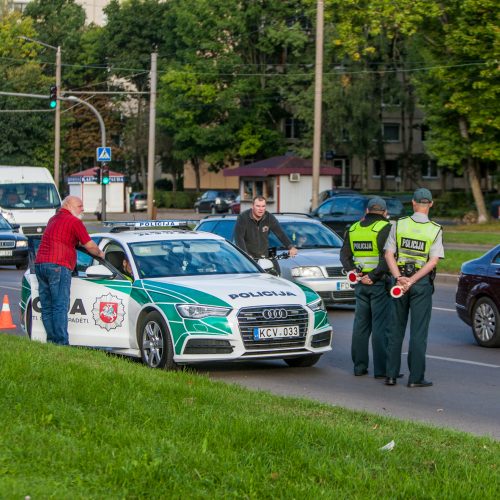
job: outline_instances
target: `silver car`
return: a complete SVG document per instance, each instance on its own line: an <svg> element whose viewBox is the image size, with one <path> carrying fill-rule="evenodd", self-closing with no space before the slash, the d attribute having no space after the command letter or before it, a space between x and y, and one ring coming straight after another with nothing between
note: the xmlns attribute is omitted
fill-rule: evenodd
<svg viewBox="0 0 500 500"><path fill-rule="evenodd" d="M304 214L284 214L276 216L284 230L299 251L298 255L294 258L279 260L282 277L306 285L318 293L323 299L326 305L343 304L354 304L355 300L353 288L347 280L346 273L341 264L339 254L343 241L334 231L325 226L320 222ZM209 216L200 221L195 230L211 232L222 236L232 241L237 216L231 215ZM276 247L278 256L287 251L275 235L271 232L269 242L270 247Z"/></svg>

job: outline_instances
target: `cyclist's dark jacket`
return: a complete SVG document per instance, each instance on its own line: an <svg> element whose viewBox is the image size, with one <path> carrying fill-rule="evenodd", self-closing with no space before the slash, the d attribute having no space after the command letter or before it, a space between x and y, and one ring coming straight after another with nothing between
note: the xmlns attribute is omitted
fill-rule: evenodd
<svg viewBox="0 0 500 500"><path fill-rule="evenodd" d="M236 245L254 258L268 257L269 237L269 231L271 231L276 235L286 248L290 249L294 246L281 227L275 216L266 211L263 216L259 221L255 220L252 216L252 210L250 209L243 212L238 216L234 231L234 240Z"/></svg>

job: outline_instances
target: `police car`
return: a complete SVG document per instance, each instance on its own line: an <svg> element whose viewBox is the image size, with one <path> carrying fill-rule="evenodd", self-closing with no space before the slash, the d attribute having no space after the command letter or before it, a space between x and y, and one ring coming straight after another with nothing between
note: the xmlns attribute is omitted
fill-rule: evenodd
<svg viewBox="0 0 500 500"><path fill-rule="evenodd" d="M93 239L105 253L105 260L96 259L82 250L78 250L77 265L72 279L68 329L70 345L87 346L140 358L150 367L174 369L177 365L208 361L282 358L289 366L313 366L324 353L331 350L332 330L321 298L308 287L266 274L263 269L272 267L272 263L265 259L256 263L224 238L213 234L180 229L187 221L142 221L122 223L105 233L92 234ZM45 342L46 335L41 319L41 310L36 276L32 264L23 277L21 307L23 329L31 339ZM132 277L127 277L122 267L124 257L131 263ZM171 230L155 230L150 228L172 225Z"/></svg>

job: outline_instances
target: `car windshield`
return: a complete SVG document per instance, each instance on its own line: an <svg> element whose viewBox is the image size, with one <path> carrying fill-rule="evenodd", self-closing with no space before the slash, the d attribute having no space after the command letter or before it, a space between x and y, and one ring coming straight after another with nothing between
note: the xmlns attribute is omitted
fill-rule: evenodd
<svg viewBox="0 0 500 500"><path fill-rule="evenodd" d="M182 276L210 275L223 274L244 274L260 272L259 268L248 258L227 241L208 239L187 239L185 240L167 240L131 243L129 245L141 278L152 278Z"/></svg>
<svg viewBox="0 0 500 500"><path fill-rule="evenodd" d="M10 225L5 219L4 217L0 215L0 230L5 231L11 231L12 229Z"/></svg>
<svg viewBox="0 0 500 500"><path fill-rule="evenodd" d="M292 242L299 248L341 248L342 244L342 240L331 230L326 226L305 220L299 221L290 221L286 222L280 221L281 226ZM212 232L221 236L230 241L233 237L234 230L236 219L224 219L222 220L208 220L201 223L197 230L203 231ZM269 246L284 249L283 245L274 233L271 232L269 238Z"/></svg>
<svg viewBox="0 0 500 500"><path fill-rule="evenodd" d="M37 183L20 183L16 184L10 184L1 186L0 207L7 209L25 209L27 210L35 208L58 208L60 205L60 200L55 187L53 184Z"/></svg>
<svg viewBox="0 0 500 500"><path fill-rule="evenodd" d="M342 244L342 240L331 230L322 224L318 224L306 221L295 221L291 222L280 222L281 226L294 245L298 248L306 249L321 248L341 248ZM283 245L274 233L270 233L269 246L284 249Z"/></svg>

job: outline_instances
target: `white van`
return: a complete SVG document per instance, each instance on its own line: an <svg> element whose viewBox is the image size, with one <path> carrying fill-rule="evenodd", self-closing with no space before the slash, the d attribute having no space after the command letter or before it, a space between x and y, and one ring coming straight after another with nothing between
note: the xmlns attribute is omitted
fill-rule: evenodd
<svg viewBox="0 0 500 500"><path fill-rule="evenodd" d="M38 234L42 233L48 221L56 212L61 205L61 199L52 176L46 168L40 167L16 166L0 166L0 212L10 223L19 224L24 234Z"/></svg>

